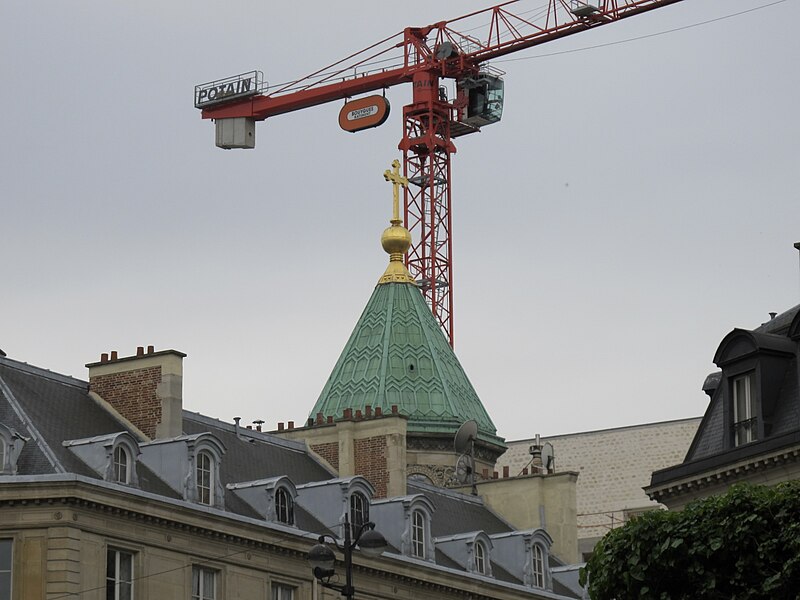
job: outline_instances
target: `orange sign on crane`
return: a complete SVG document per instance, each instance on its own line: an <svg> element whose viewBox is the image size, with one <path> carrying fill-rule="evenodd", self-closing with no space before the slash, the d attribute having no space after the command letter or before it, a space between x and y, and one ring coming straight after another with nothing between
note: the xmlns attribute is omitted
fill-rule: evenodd
<svg viewBox="0 0 800 600"><path fill-rule="evenodd" d="M195 87L195 107L202 109L202 118L216 120L218 146L225 148L253 148L255 143L254 121L411 82L412 102L403 108L403 136L398 146L404 157L403 171L410 184L404 191L404 224L415 240L406 257L407 268L419 284L432 311L452 345L454 341L451 214L451 155L457 152L453 140L501 120L503 104L503 74L487 65L487 61L681 1L677 0L549 0L534 17L515 15L507 9L520 0L512 1L424 27L412 27L293 82L273 87L258 84L260 72L252 72ZM374 95L353 107L353 131L380 124L388 115L388 104L380 104ZM456 81L456 97L451 100L441 82L448 79ZM468 32L477 30L470 25L478 19L483 35L458 33L454 26ZM369 119L381 111L379 119Z"/></svg>

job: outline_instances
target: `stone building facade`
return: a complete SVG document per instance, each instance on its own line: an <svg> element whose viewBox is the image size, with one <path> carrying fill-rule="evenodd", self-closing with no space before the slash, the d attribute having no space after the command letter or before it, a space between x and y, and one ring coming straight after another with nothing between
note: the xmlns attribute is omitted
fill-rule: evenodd
<svg viewBox="0 0 800 600"><path fill-rule="evenodd" d="M553 540L542 528L514 529L480 498L418 482L407 482L404 495L379 498L368 478L358 475L342 477L301 443L182 410L179 435L165 426L180 399L182 353L168 350L91 363L88 383L0 356L0 598L15 600L78 597L93 600L144 600L148 598L300 600L334 600L340 594L321 586L312 574L305 555L321 534L342 541L345 518L371 520L389 543L384 555L373 558L355 551L354 575L359 592L370 599L570 599L581 595L553 567L562 565L551 552ZM129 409L131 398L143 398L144 404L161 405L160 417L153 423L151 414ZM98 368L115 395L113 405L100 395L92 384ZM154 362L168 385L152 385L153 377L140 377L137 370L153 373ZM356 434L352 448L372 453L382 445L373 434L367 448L361 450ZM404 424L403 417L388 415L385 420ZM142 433L153 424L154 438ZM481 561L474 559L479 545Z"/></svg>
<svg viewBox="0 0 800 600"><path fill-rule="evenodd" d="M552 444L556 472L569 471L577 473L577 532L580 553L583 558L590 553L596 541L611 529L624 523L627 519L641 511L656 508L660 505L651 500L642 489L648 485L653 471L682 460L688 450L701 419L693 418L541 438L541 444ZM531 467L532 456L529 451L535 439L508 442L509 449L498 461L498 468L513 475Z"/></svg>

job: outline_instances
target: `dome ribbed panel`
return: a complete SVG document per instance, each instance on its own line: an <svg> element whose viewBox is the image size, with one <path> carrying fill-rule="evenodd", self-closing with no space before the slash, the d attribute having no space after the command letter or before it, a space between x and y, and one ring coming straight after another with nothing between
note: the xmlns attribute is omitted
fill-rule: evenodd
<svg viewBox="0 0 800 600"><path fill-rule="evenodd" d="M393 405L397 405L399 412L409 417L408 431L439 433L454 433L463 422L470 419L477 421L481 437L502 443L496 435L496 429L454 353L426 304L420 291L413 285L402 283L390 283L377 286L337 362L311 414L312 419L320 412L325 416L341 417L345 409L364 410L365 406L379 407L387 414Z"/></svg>

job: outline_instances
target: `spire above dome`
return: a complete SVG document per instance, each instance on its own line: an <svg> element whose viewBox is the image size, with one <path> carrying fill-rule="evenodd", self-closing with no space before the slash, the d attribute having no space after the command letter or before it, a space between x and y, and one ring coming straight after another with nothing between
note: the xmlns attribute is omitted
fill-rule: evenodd
<svg viewBox="0 0 800 600"><path fill-rule="evenodd" d="M490 445L494 454L499 455L505 448L502 438L497 436L496 428L425 301L423 295L403 263L403 256L410 246L411 235L401 224L399 209L399 191L409 182L399 173L400 163L395 160L383 177L394 185L394 209L390 227L384 231L381 240L383 248L390 256L390 264L381 278L341 354L311 414L312 419L321 414L326 417L342 415L345 409L356 411L379 407L387 413L396 405L400 414L408 416L408 435L443 437L445 446L452 449L452 438L463 422L473 419L478 423L478 441Z"/></svg>
<svg viewBox="0 0 800 600"><path fill-rule="evenodd" d="M384 179L393 184L393 215L390 221L391 226L385 229L381 237L381 244L383 248L390 256L390 262L385 272L379 280L378 284L393 283L407 283L416 284L403 262L403 257L411 246L411 234L406 228L402 226L399 214L399 193L400 187L406 188L409 180L400 174L400 162L395 159L392 163L393 170L385 170Z"/></svg>

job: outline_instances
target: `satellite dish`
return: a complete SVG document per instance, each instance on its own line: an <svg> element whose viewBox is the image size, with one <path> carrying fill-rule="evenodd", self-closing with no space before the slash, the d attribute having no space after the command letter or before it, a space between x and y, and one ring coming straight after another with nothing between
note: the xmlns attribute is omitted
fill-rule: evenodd
<svg viewBox="0 0 800 600"><path fill-rule="evenodd" d="M464 454L459 457L456 466L456 477L459 483L462 484L470 483L471 481L472 474L474 470L472 457L468 454Z"/></svg>
<svg viewBox="0 0 800 600"><path fill-rule="evenodd" d="M477 437L478 426L476 420L470 420L463 423L460 427L455 436L454 442L455 452L462 453L471 452L472 444Z"/></svg>
<svg viewBox="0 0 800 600"><path fill-rule="evenodd" d="M545 473L551 473L555 472L555 467L554 450L552 445L550 442L546 442L542 448L541 454L542 466Z"/></svg>
<svg viewBox="0 0 800 600"><path fill-rule="evenodd" d="M470 483L472 486L472 494L477 496L477 490L475 480L474 455L474 442L477 437L478 425L475 420L470 420L463 423L459 428L454 439L454 443L455 451L463 455L459 457L456 466L456 476L459 482L463 484Z"/></svg>
<svg viewBox="0 0 800 600"><path fill-rule="evenodd" d="M444 60L450 58L456 54L455 48L453 44L448 41L444 41L437 46L435 50L435 57L440 60Z"/></svg>

